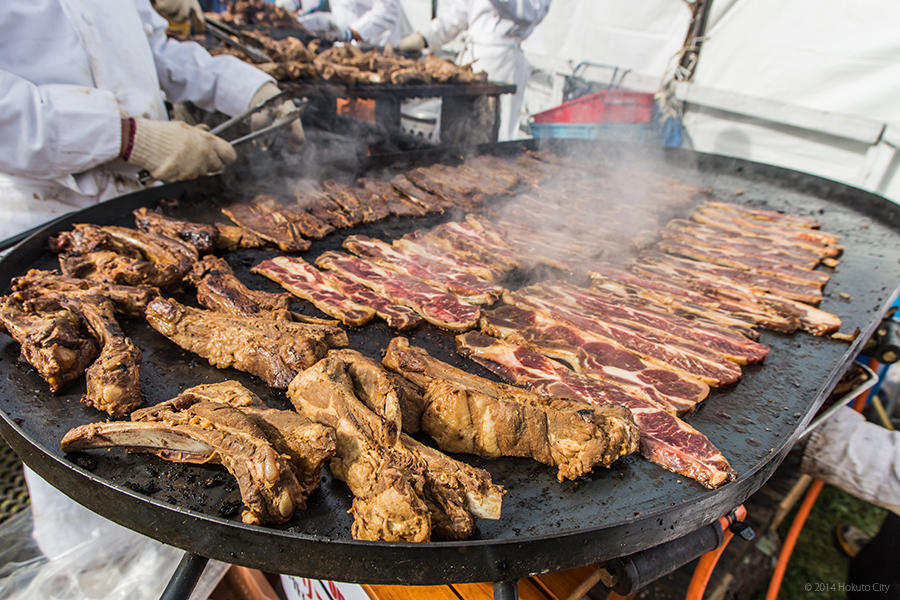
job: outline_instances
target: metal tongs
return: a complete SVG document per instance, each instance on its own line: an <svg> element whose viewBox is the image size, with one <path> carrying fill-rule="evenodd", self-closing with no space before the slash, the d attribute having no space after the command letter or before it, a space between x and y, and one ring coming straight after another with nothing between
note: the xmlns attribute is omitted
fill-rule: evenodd
<svg viewBox="0 0 900 600"><path fill-rule="evenodd" d="M305 100L295 104L295 108L266 126L250 133L228 141L234 147L264 136L288 126L300 117L309 102ZM283 101L288 97L287 92L283 91L278 94L257 105L249 108L209 130L211 134L219 136L225 131L255 114L270 107L278 102ZM138 173L138 179L143 185L153 178L145 168Z"/></svg>
<svg viewBox="0 0 900 600"><path fill-rule="evenodd" d="M263 51L250 45L249 42L259 42L253 38L212 17L204 16L204 20L207 26L207 31L225 44L233 47L239 50L248 56L254 62L259 63L272 62L272 58Z"/></svg>

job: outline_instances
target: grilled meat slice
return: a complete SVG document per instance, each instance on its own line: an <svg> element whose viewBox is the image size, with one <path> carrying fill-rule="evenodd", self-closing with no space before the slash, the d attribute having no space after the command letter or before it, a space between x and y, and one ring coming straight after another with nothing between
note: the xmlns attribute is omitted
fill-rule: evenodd
<svg viewBox="0 0 900 600"><path fill-rule="evenodd" d="M51 244L55 251L71 255L80 255L97 250L109 250L124 256L145 260L164 267L169 267L180 276L186 274L198 257L197 250L192 246L179 240L155 233L115 226L100 226L89 224L76 224L71 232L62 232ZM168 285L175 285L178 281L172 281Z"/></svg>
<svg viewBox="0 0 900 600"><path fill-rule="evenodd" d="M365 205L359 200L353 192L353 188L345 184L339 183L333 180L327 180L322 183L322 187L329 196L352 221L356 223L364 223L371 222L375 220L373 211L367 210Z"/></svg>
<svg viewBox="0 0 900 600"><path fill-rule="evenodd" d="M216 403L200 403L178 412L164 411L156 421L95 423L71 429L64 437L60 445L65 452L98 448L121 447L155 454L166 461L202 464L210 463L223 465L237 481L245 508L241 518L247 524L282 523L289 519L297 509L305 507L306 495L291 470L288 457L279 454L265 438L264 432L239 410Z"/></svg>
<svg viewBox="0 0 900 600"><path fill-rule="evenodd" d="M27 303L11 294L0 299L0 323L10 335L20 344L22 357L37 370L49 385L52 393L58 393L65 385L81 376L87 367L98 356L99 348L95 340L88 330L80 313L56 302L38 305Z"/></svg>
<svg viewBox="0 0 900 600"><path fill-rule="evenodd" d="M356 255L373 261L392 270L405 274L453 294L468 302L475 304L493 304L503 291L502 287L492 282L481 280L470 272L460 269L454 269L451 265L430 260L422 255L415 254L370 237L358 235L350 235L343 241L343 247Z"/></svg>
<svg viewBox="0 0 900 600"><path fill-rule="evenodd" d="M298 257L278 257L264 261L253 268L253 272L264 276L280 284L291 293L312 303L316 308L348 325L359 326L368 322L374 317L375 309L359 302L354 298L349 297L340 290L331 285L325 274Z"/></svg>
<svg viewBox="0 0 900 600"><path fill-rule="evenodd" d="M217 232L215 225L190 222L167 217L161 213L142 207L133 211L136 227L142 231L155 233L183 241L195 247L199 254L209 253L214 249Z"/></svg>
<svg viewBox="0 0 900 600"><path fill-rule="evenodd" d="M334 226L330 225L328 221L320 219L315 215L306 211L304 207L297 204L282 204L270 195L261 194L254 197L252 201L253 205L260 209L273 213L278 213L286 220L292 223L303 236L314 239L320 239L334 230Z"/></svg>
<svg viewBox="0 0 900 600"><path fill-rule="evenodd" d="M356 181L364 189L379 197L391 214L399 216L422 216L428 213L428 209L412 200L400 193L389 183L378 179L366 178L361 178Z"/></svg>
<svg viewBox="0 0 900 600"><path fill-rule="evenodd" d="M290 295L282 293L271 293L247 288L234 274L227 260L210 255L196 263L189 277L190 281L197 286L197 299L200 304L209 309L240 316L268 316L290 320L289 306Z"/></svg>
<svg viewBox="0 0 900 600"><path fill-rule="evenodd" d="M230 251L240 248L257 248L265 246L267 242L252 232L246 229L236 225L230 225L222 223L217 223L214 225L216 232L214 239L214 248L223 250Z"/></svg>
<svg viewBox="0 0 900 600"><path fill-rule="evenodd" d="M83 403L105 412L116 418L128 415L141 404L142 396L140 385L140 368L142 356L141 350L135 346L131 339L125 336L115 319L113 304L101 296L82 296L61 299L61 303L80 312L93 336L101 346L100 355L86 371L86 392L81 399Z"/></svg>
<svg viewBox="0 0 900 600"><path fill-rule="evenodd" d="M456 331L463 331L474 327L480 314L479 308L460 300L454 296L407 275L389 270L369 261L332 251L321 254L316 261L317 266L337 272L352 280L365 286L396 304L404 305L418 312L423 318L440 327Z"/></svg>
<svg viewBox="0 0 900 600"><path fill-rule="evenodd" d="M424 389L421 428L435 439L442 449L452 452L463 452L492 457L507 456L527 457L558 468L558 479L573 479L588 473L597 465L608 466L621 456L637 450L638 434L628 410L618 406L596 407L583 403L543 396L500 384L472 375L433 358L423 349L411 346L405 338L393 338L383 363Z"/></svg>
<svg viewBox="0 0 900 600"><path fill-rule="evenodd" d="M185 390L174 399L133 412L130 418L134 421L174 421L170 416L173 412L182 411L195 404L217 403L237 409L248 418L262 431L265 437L278 453L289 457L292 469L306 497L318 487L322 469L335 453L334 431L330 428L313 422L296 412L269 408L259 397L236 381L230 380L218 383L200 385Z"/></svg>
<svg viewBox="0 0 900 600"><path fill-rule="evenodd" d="M330 346L343 346L347 344L346 334L335 327L292 322L264 317L240 317L186 307L171 299L158 298L148 305L146 316L151 326L184 349L202 356L218 368L233 367L261 377L272 387L284 389L299 371L310 366L324 356Z"/></svg>
<svg viewBox="0 0 900 600"><path fill-rule="evenodd" d="M423 207L426 212L443 212L444 209L452 207L452 204L443 198L417 185L405 174L398 174L390 180L391 185L399 192L413 202Z"/></svg>
<svg viewBox="0 0 900 600"><path fill-rule="evenodd" d="M330 464L333 475L348 485L354 496L351 512L355 518L351 531L355 539L420 542L430 540L431 524L428 508L421 498L425 480L415 469L403 468L409 465L395 465L387 451L399 444L399 432L394 424L382 419L359 401L354 394L352 382L343 361L335 357L328 357L299 374L291 383L287 393L297 411L314 421L333 427L336 434L336 453Z"/></svg>
<svg viewBox="0 0 900 600"><path fill-rule="evenodd" d="M281 213L276 211L272 212L249 203L236 203L222 209L222 213L239 226L250 231L259 237L275 244L283 251L304 251L310 249L311 243L303 237L298 227Z"/></svg>
<svg viewBox="0 0 900 600"><path fill-rule="evenodd" d="M510 382L547 394L603 406L620 405L629 409L640 432L640 451L645 458L667 469L694 479L711 490L735 479L736 474L720 451L701 433L685 422L667 413L659 406L621 391L616 392L568 369L562 365L523 346L516 346L478 332L470 332L457 336L458 351Z"/></svg>
<svg viewBox="0 0 900 600"><path fill-rule="evenodd" d="M159 264L106 250L99 250L80 255L59 255L60 271L68 277L79 278L95 281L135 286L148 286L164 288L176 285L180 282L183 275L174 265Z"/></svg>
<svg viewBox="0 0 900 600"><path fill-rule="evenodd" d="M11 288L18 298L26 299L49 293L80 296L85 295L101 296L111 301L115 308L116 312L130 316L143 316L147 304L158 295L156 289L146 286L121 285L63 276L53 271L31 269L25 275L13 278Z"/></svg>

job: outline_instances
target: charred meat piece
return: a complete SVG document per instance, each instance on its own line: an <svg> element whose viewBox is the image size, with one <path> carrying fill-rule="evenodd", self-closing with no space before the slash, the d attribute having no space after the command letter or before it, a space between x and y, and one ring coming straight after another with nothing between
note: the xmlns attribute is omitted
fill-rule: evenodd
<svg viewBox="0 0 900 600"><path fill-rule="evenodd" d="M240 248L258 248L267 245L266 241L250 231L237 225L230 225L222 223L217 223L214 225L216 232L214 239L214 248L223 250L230 251Z"/></svg>
<svg viewBox="0 0 900 600"><path fill-rule="evenodd" d="M100 355L86 371L86 392L81 399L83 403L105 412L116 418L128 415L141 404L140 371L142 353L134 344L131 339L125 336L115 319L113 305L101 296L83 296L72 299L64 299L62 303L80 312L93 336L101 346Z"/></svg>
<svg viewBox="0 0 900 600"><path fill-rule="evenodd" d="M190 244L195 247L200 254L205 254L210 252L214 249L217 232L214 225L189 222L168 217L159 212L142 207L133 211L137 228L145 232L151 232L177 239Z"/></svg>
<svg viewBox="0 0 900 600"><path fill-rule="evenodd" d="M333 180L327 180L322 183L322 187L329 196L352 221L356 223L366 223L376 220L375 213L370 210L356 197L351 186L339 183Z"/></svg>
<svg viewBox="0 0 900 600"><path fill-rule="evenodd" d="M422 216L428 213L428 209L412 200L400 193L389 183L377 179L367 178L360 178L356 182L365 189L381 199L391 214L399 216Z"/></svg>
<svg viewBox="0 0 900 600"><path fill-rule="evenodd" d="M347 335L337 327L292 322L264 317L239 317L187 307L171 299L158 298L148 305L146 316L151 326L184 349L204 357L216 368L233 367L261 377L272 387L284 389L298 372L310 366L325 355L329 347L347 345Z"/></svg>
<svg viewBox="0 0 900 600"><path fill-rule="evenodd" d="M384 365L402 375L424 390L420 427L435 439L440 447L446 451L471 453L489 457L510 456L527 457L558 468L558 480L574 479L588 473L597 465L608 467L621 456L637 450L638 438L637 429L627 409L617 406L596 407L580 402L544 396L497 383L472 375L433 358L423 349L411 346L405 338L393 338L384 359Z"/></svg>
<svg viewBox="0 0 900 600"><path fill-rule="evenodd" d="M297 509L304 508L307 495L291 469L289 457L278 453L265 437L265 433L238 409L216 403L199 403L180 411L160 411L158 420L149 421L96 423L74 428L65 435L60 446L66 452L96 448L120 447L154 454L166 460L199 464L222 464L237 481L245 508L241 518L247 524L282 523L289 519Z"/></svg>
<svg viewBox="0 0 900 600"><path fill-rule="evenodd" d="M163 288L177 285L183 276L174 265L163 265L105 250L99 250L80 255L59 255L60 271L69 277L134 286L148 286Z"/></svg>
<svg viewBox="0 0 900 600"><path fill-rule="evenodd" d="M298 227L291 221L279 212L272 212L249 203L239 203L223 208L222 212L235 223L241 227L250 231L259 237L275 244L283 251L304 251L310 249L311 243L303 237Z"/></svg>
<svg viewBox="0 0 900 600"><path fill-rule="evenodd" d="M312 422L296 412L269 408L259 397L236 381L227 381L219 383L199 385L186 390L173 399L132 413L132 421L148 421L173 420L167 417L174 411L181 411L198 403L217 403L237 409L252 421L262 432L277 452L290 458L290 465L306 497L318 487L322 469L334 454L335 448L334 433L331 428Z"/></svg>
<svg viewBox="0 0 900 600"><path fill-rule="evenodd" d="M196 285L198 302L206 308L234 315L245 316L269 316L290 320L289 308L290 295L282 293L272 293L249 289L235 276L229 264L224 259L210 255L196 263L189 277L190 281Z"/></svg>
<svg viewBox="0 0 900 600"><path fill-rule="evenodd" d="M335 229L327 220L322 220L299 204L285 204L278 201L272 196L261 194L253 197L252 204L258 208L273 213L277 213L285 220L292 223L303 236L314 239L320 239Z"/></svg>
<svg viewBox="0 0 900 600"><path fill-rule="evenodd" d="M20 344L22 357L37 370L41 377L46 380L54 394L59 392L66 384L80 377L91 362L97 357L99 350L98 344L88 329L81 314L57 302L36 304L24 302L13 295L0 298L0 323L10 335Z"/></svg>
<svg viewBox="0 0 900 600"><path fill-rule="evenodd" d="M143 316L147 304L158 295L156 289L146 286L121 285L63 276L53 271L31 269L25 275L14 278L11 284L12 291L20 298L26 299L49 293L80 296L84 295L101 296L111 301L115 308L116 312L130 316Z"/></svg>
<svg viewBox="0 0 900 600"><path fill-rule="evenodd" d="M474 531L474 517L499 518L503 490L492 483L487 473L449 458L399 433L398 395L392 384L392 377L376 363L353 351L334 351L324 360L301 374L292 382L288 394L297 409L311 419L335 427L337 434L337 453L331 465L332 472L347 483L355 497L352 511L354 515L353 536L358 539L425 541L432 535L449 539L464 539Z"/></svg>
<svg viewBox="0 0 900 600"><path fill-rule="evenodd" d="M398 174L391 179L390 183L396 190L413 202L423 207L426 212L442 212L453 205L442 197L432 193L415 184L406 174Z"/></svg>

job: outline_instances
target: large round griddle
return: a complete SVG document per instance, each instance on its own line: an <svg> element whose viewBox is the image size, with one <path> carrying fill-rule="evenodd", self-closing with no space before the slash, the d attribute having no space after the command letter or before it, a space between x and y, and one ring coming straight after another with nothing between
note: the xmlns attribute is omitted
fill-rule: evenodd
<svg viewBox="0 0 900 600"><path fill-rule="evenodd" d="M36 372L18 359L18 345L5 335L0 338L0 432L29 466L75 500L111 520L169 544L209 557L268 571L353 582L423 584L506 580L602 561L648 548L691 532L729 511L762 485L826 397L892 301L900 278L900 208L883 198L835 182L769 166L678 150L665 152L658 171L713 188L719 198L817 217L825 230L841 234L846 250L827 288L822 308L840 315L846 332L859 327L861 334L852 344L804 334L784 335L764 331L762 341L772 349L764 364L748 367L738 385L714 392L688 420L718 446L739 474L737 480L713 492L633 455L578 481L556 482L554 469L523 459L488 460L467 456L457 457L488 470L507 490L500 521L479 520L471 541L406 544L361 542L350 539L350 493L344 484L323 473L321 488L311 496L308 508L280 527L247 526L239 521L240 496L230 477L219 468L167 463L149 456L104 451L65 456L58 443L68 428L102 419L101 414L79 403L83 380L54 398ZM10 278L32 267L55 268L55 257L44 249L49 236L78 222L131 225L131 209L155 205L162 199L179 198L182 216L198 218L235 194L220 178L147 189L84 210L37 233L0 261L0 279L6 287ZM142 383L147 405L170 398L189 386L234 378L278 408L289 407L283 394L238 371L216 369L174 345L140 321L123 321L124 329L143 350ZM411 340L441 359L484 376L491 374L455 354L453 336L427 325L412 333ZM355 228L351 232L389 239L449 218L439 216L416 219L392 219ZM237 252L226 255L240 278L252 287L276 292L278 286L248 271L251 266L278 252L269 249ZM394 334L380 322L349 330L351 346L376 359ZM317 242L303 257L311 260L322 251L337 248L348 232L340 230ZM295 310L318 315L310 304L297 300ZM498 145L495 152L516 151L517 145ZM441 158L438 154L424 154L418 160Z"/></svg>

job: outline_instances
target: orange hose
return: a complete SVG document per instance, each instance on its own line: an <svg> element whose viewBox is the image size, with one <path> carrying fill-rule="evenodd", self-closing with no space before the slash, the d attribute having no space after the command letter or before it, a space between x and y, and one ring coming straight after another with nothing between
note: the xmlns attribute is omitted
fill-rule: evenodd
<svg viewBox="0 0 900 600"><path fill-rule="evenodd" d="M823 481L815 480L811 485L795 517L782 547L766 596L766 600L776 600L789 560L800 533L813 506L824 485Z"/></svg>
<svg viewBox="0 0 900 600"><path fill-rule="evenodd" d="M729 530L725 530L723 543L717 548L703 555L698 562L693 575L686 594L686 600L702 600L705 591L712 573L717 563L734 534Z"/></svg>
<svg viewBox="0 0 900 600"><path fill-rule="evenodd" d="M733 533L730 529L731 521L728 515L718 521L724 532L723 542L715 549L708 552L701 557L696 566L686 594L686 600L702 600L711 575L726 547L733 537ZM734 509L734 521L742 521L746 519L747 511L743 504Z"/></svg>

